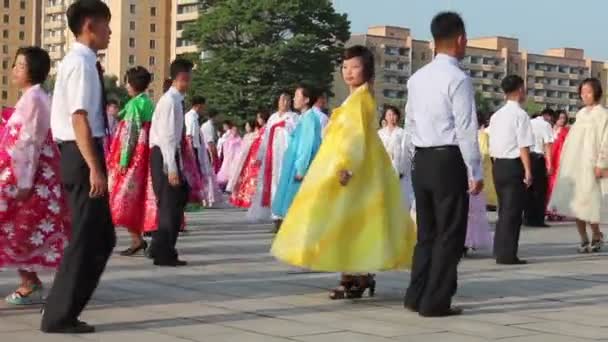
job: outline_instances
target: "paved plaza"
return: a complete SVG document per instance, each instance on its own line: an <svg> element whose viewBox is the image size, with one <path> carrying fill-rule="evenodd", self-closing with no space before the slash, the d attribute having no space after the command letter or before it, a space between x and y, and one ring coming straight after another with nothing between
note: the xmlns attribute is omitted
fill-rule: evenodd
<svg viewBox="0 0 608 342"><path fill-rule="evenodd" d="M99 288L81 319L97 326L98 333L90 335L44 335L38 332L40 307L22 309L0 304L0 342L129 341L166 342L172 341L247 342L373 342L408 341L476 342L489 341L520 342L545 341L549 342L608 341L608 254L580 255L576 253L577 235L572 225L566 224L540 229L525 229L522 234L521 254L532 263L525 266L498 266L483 252L464 260L460 267L459 291L454 303L465 308L465 315L451 318L424 319L402 309L402 296L409 277L408 272L379 273L376 297L355 301L329 301L327 290L337 284L338 275L308 272L280 264L268 253L271 240L270 225L253 225L246 222L244 212L231 209L216 209L188 215L189 233L180 237L179 250L191 266L180 268L156 268L144 257L129 258L113 256ZM17 285L15 271L0 272L0 293L7 294ZM125 248L128 243L127 235L121 230L117 251ZM52 274L45 274L44 280L48 287Z"/></svg>

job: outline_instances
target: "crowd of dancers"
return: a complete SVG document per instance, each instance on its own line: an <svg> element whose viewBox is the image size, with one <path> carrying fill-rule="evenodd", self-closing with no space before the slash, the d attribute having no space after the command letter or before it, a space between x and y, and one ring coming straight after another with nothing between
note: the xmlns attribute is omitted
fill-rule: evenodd
<svg viewBox="0 0 608 342"><path fill-rule="evenodd" d="M472 81L458 65L466 50L466 30L460 15L450 12L439 13L431 23L436 55L433 61L414 74L408 82L408 101L405 110L405 129L399 127L402 115L398 107L385 107L379 131L377 109L373 95L374 55L365 46L351 46L344 51L341 74L351 94L328 118L326 96L313 85L298 85L293 93L280 93L275 114L260 110L253 121L245 122L243 138L231 121L222 122L223 134L216 133L216 113L206 113L206 100L199 95L189 98L190 110L185 108L185 95L190 89L193 63L180 59L173 61L162 97L155 105L147 95L152 76L143 66L129 69L124 77L130 100L122 106L104 98L103 74L95 53L108 47L111 13L101 0L78 0L67 9L68 24L77 41L59 66L52 101L41 87L50 70L50 55L38 46L18 49L13 68L13 85L24 92L13 110L4 110L0 135L0 267L17 269L22 283L5 300L12 305L42 304L43 285L36 272L58 268L53 286L45 300L41 329L50 333L93 333L94 327L78 319L95 290L116 242L115 227L128 229L132 244L120 254L127 257L144 251L157 266L184 266L176 247L179 231L186 228L185 209L211 207L222 201L224 191L233 207L246 208L249 220L274 221L276 234L270 252L287 264L319 271L342 272L339 285L328 293L331 299L358 298L375 293L376 281L372 272L411 268L411 280L403 304L423 316L449 316L463 312L450 303L457 288L457 266L462 256L474 249L491 249L498 265L525 264L517 255L521 225L544 226L545 219L574 218L581 238L580 253L600 251L604 241L598 225L605 221L608 167L608 112L600 103L603 95L600 81L591 78L583 81L578 89L584 106L577 115L575 125L568 127L568 114L547 109L532 120L520 105L525 102L525 83L519 76L509 75L501 82L507 104L490 116L476 113ZM498 207L496 231L492 235L485 208ZM152 234L150 245L143 237Z"/></svg>

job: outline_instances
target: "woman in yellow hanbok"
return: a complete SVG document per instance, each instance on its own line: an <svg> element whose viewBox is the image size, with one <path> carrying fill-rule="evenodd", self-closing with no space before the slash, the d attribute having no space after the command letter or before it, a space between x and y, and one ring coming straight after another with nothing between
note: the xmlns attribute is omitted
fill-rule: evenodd
<svg viewBox="0 0 608 342"><path fill-rule="evenodd" d="M342 72L344 80L352 93L332 115L319 151L309 169L276 237L271 252L280 260L292 265L308 268L317 271L346 272L339 286L331 291L330 299L360 298L368 288L370 296L374 294L375 280L369 272L410 267L416 238L414 225L407 211L403 209L399 179L392 166L391 161L377 133L378 125L376 113L376 104L368 84L374 77L374 60L370 50L361 46L353 46L345 51Z"/></svg>
<svg viewBox="0 0 608 342"><path fill-rule="evenodd" d="M478 134L478 139L482 160L483 173L484 187L483 191L485 195L488 206L497 207L497 196L492 173L492 162L489 150L489 136L486 130L487 124L487 118L478 118L480 124L480 128Z"/></svg>

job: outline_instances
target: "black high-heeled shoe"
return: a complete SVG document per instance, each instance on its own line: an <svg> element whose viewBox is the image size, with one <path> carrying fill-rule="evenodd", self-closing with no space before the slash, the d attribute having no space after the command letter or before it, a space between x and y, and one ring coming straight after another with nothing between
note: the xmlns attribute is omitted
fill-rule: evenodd
<svg viewBox="0 0 608 342"><path fill-rule="evenodd" d="M148 247L148 245L146 241L142 241L137 247L132 247L132 246L125 250L121 252L120 253L121 256L132 256L136 254L141 251L145 251Z"/></svg>
<svg viewBox="0 0 608 342"><path fill-rule="evenodd" d="M362 298L364 293L368 290L369 297L374 297L375 295L376 282L373 274L369 274L364 276L359 276L355 282L355 285L353 286L346 292L347 298L352 299L358 299Z"/></svg>
<svg viewBox="0 0 608 342"><path fill-rule="evenodd" d="M339 286L331 290L329 294L329 298L332 300L339 300L347 298L349 293L351 289L354 285L354 278L351 276L343 276L343 277L340 282Z"/></svg>

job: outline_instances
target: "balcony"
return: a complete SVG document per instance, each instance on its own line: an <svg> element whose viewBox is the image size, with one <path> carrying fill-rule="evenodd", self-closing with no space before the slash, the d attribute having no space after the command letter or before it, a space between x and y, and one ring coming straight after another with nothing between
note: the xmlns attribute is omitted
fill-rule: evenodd
<svg viewBox="0 0 608 342"><path fill-rule="evenodd" d="M581 80L581 75L579 74L569 74L569 77L567 77L571 80Z"/></svg>
<svg viewBox="0 0 608 342"><path fill-rule="evenodd" d="M59 60L63 58L64 56L64 54L60 51L51 51L53 52L49 52L49 57L50 55L51 60Z"/></svg>
<svg viewBox="0 0 608 342"><path fill-rule="evenodd" d="M65 14L66 8L66 6L62 4L59 5L49 6L45 8L45 14Z"/></svg>
<svg viewBox="0 0 608 342"><path fill-rule="evenodd" d="M44 28L48 30L60 29L64 29L66 26L65 22L63 21L50 21L44 23Z"/></svg>
<svg viewBox="0 0 608 342"><path fill-rule="evenodd" d="M64 44L65 42L66 41L64 36L62 35L55 35L57 36L44 37L43 40L44 44Z"/></svg>
<svg viewBox="0 0 608 342"><path fill-rule="evenodd" d="M194 11L190 12L178 13L176 16L176 21L180 22L181 21L188 21L197 20L199 16L199 12L197 11Z"/></svg>
<svg viewBox="0 0 608 342"><path fill-rule="evenodd" d="M199 1L201 0L178 0L177 3L177 5L192 5L199 4Z"/></svg>
<svg viewBox="0 0 608 342"><path fill-rule="evenodd" d="M545 75L545 71L539 70L529 70L529 75L537 76L540 77L544 77Z"/></svg>

